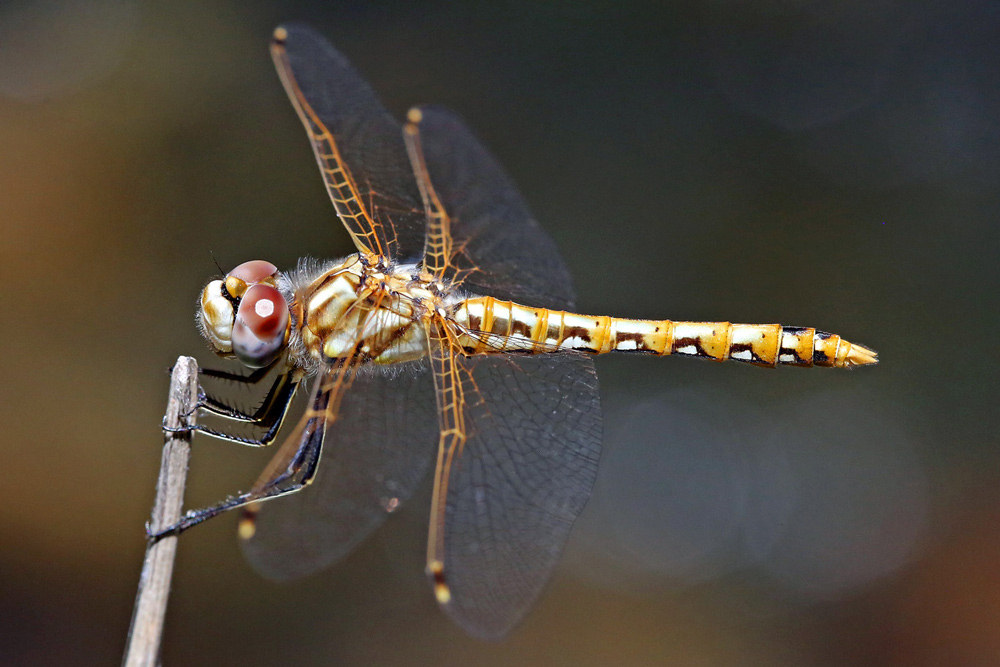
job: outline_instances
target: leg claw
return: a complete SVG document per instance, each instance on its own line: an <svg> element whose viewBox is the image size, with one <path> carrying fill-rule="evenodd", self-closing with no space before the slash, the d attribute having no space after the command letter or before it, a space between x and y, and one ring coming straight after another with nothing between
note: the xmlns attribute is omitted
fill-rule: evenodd
<svg viewBox="0 0 1000 667"><path fill-rule="evenodd" d="M175 434L183 434L190 433L198 429L197 427L186 424L176 427L167 426L166 419L165 417L161 422L161 427L164 432Z"/></svg>

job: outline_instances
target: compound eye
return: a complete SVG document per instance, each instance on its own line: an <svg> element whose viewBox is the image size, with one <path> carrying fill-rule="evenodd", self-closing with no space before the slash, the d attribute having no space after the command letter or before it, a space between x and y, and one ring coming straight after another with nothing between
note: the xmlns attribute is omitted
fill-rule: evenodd
<svg viewBox="0 0 1000 667"><path fill-rule="evenodd" d="M262 368L274 361L284 348L289 330L289 314L288 307L282 295L275 287L265 284L254 284L247 289L238 308L232 334L232 348L238 359L247 366L253 368Z"/></svg>
<svg viewBox="0 0 1000 667"><path fill-rule="evenodd" d="M227 274L225 281L226 290L234 298L241 298L250 286L260 283L268 284L274 286L277 273L277 267L269 262L262 260L252 260L238 265Z"/></svg>

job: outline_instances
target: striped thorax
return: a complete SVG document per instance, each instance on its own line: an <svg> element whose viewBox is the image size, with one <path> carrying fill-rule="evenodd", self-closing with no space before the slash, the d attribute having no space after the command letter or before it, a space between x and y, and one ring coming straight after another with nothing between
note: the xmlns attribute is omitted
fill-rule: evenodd
<svg viewBox="0 0 1000 667"><path fill-rule="evenodd" d="M293 302L302 304L297 329L300 339L300 349L309 359L301 359L300 363L310 363L346 357L356 351L365 359L382 365L417 359L427 355L427 343L421 318L427 310L436 306L440 299L420 277L416 265L382 266L376 259L357 254L316 273L303 269L289 279L289 287L297 294Z"/></svg>

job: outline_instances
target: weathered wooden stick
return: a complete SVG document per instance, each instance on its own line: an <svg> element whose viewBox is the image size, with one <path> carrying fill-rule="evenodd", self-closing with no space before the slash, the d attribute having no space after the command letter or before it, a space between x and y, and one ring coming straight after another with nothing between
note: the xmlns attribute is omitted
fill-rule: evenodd
<svg viewBox="0 0 1000 667"><path fill-rule="evenodd" d="M123 663L123 667L154 667L158 660L165 616L177 545L177 536L168 536L148 545L141 575ZM182 514L183 498L190 455L190 432L167 433L162 453L161 465L149 532L155 532L178 521ZM172 370L169 398L164 423L168 428L177 428L194 422L194 410L198 396L198 365L193 358L181 356L177 361Z"/></svg>

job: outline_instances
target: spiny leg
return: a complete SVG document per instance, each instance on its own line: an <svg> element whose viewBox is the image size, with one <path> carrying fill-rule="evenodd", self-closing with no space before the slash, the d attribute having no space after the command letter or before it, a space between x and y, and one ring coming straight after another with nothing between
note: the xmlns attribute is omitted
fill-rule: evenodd
<svg viewBox="0 0 1000 667"><path fill-rule="evenodd" d="M257 369L246 375L218 369L204 368L199 368L199 377L210 377L214 379L218 379L250 385L259 383L281 360L280 356L279 359L267 366Z"/></svg>
<svg viewBox="0 0 1000 667"><path fill-rule="evenodd" d="M199 424L177 428L163 427L166 432L196 431L217 438L249 446L266 446L272 443L283 423L303 373L300 369L292 369L279 375L271 386L259 407L251 414L245 413L209 396L202 390L195 408L230 420L248 423L266 430L259 438L252 438L230 434Z"/></svg>
<svg viewBox="0 0 1000 667"><path fill-rule="evenodd" d="M293 460L294 467L290 466L288 470L272 480L266 485L249 492L242 493L214 506L189 512L177 523L149 535L150 541L157 541L165 536L178 534L213 517L233 509L298 491L309 483L314 475L319 456L322 438L321 434L317 437L304 437Z"/></svg>
<svg viewBox="0 0 1000 667"><path fill-rule="evenodd" d="M284 361L284 357L280 357L266 366L254 370L246 375L223 370L199 367L198 372L199 378L206 377L248 385L256 385L276 367ZM199 393L197 402L189 414L203 408L212 413L243 421L256 421L253 416L241 412L209 396L199 384ZM268 394L274 394L276 383L272 387ZM262 408L258 408L258 414ZM176 429L169 432L177 432ZM172 367L169 372L173 371Z"/></svg>
<svg viewBox="0 0 1000 667"><path fill-rule="evenodd" d="M336 419L343 396L353 382L361 357L358 344L349 356L329 365L316 381L310 407L303 416L296 431L302 433L300 440L303 444L297 449L290 445L294 438L282 446L258 478L255 487L261 488L271 484L271 480L281 477L286 471L298 466L306 466L308 474L300 486L287 492L298 491L312 481L320 456L323 438L327 428ZM241 539L250 539L256 531L256 516L261 505L255 499L245 503L238 530ZM315 440L315 455L304 462L302 452L305 442L311 432L318 429L317 433L312 436Z"/></svg>
<svg viewBox="0 0 1000 667"><path fill-rule="evenodd" d="M261 406L255 411L255 415L249 415L233 408L209 396L203 388L199 387L199 399L195 409L204 409L209 412L235 420L259 422L265 406L275 393L281 379L280 377L272 386ZM199 368L199 377L207 377L247 385L256 385L274 369L287 362L283 356L276 359L268 365L254 370L246 375L218 369L204 368ZM286 367L282 375L286 375L293 370Z"/></svg>
<svg viewBox="0 0 1000 667"><path fill-rule="evenodd" d="M209 413L231 420L258 424L269 423L268 420L273 418L273 414L287 398L287 394L296 384L297 380L292 378L293 372L286 372L278 376L259 405L252 414L244 412L225 403L203 392L199 397L197 408Z"/></svg>
<svg viewBox="0 0 1000 667"><path fill-rule="evenodd" d="M303 416L294 433L287 439L252 490L232 497L216 505L188 512L180 521L148 536L153 542L167 535L174 535L222 513L299 491L311 482L315 475L327 426L334 420L340 398L339 394L346 386L343 377L346 363L329 366L316 383L309 408ZM241 522L241 535L245 535L245 529ZM249 530L252 536L252 519Z"/></svg>

